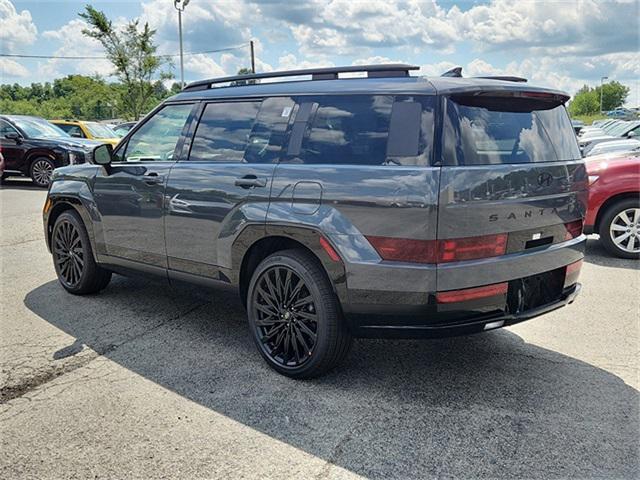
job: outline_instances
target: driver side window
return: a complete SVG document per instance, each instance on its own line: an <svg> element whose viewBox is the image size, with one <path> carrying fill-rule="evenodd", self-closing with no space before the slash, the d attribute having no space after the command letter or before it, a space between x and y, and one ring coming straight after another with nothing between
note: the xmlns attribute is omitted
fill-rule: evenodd
<svg viewBox="0 0 640 480"><path fill-rule="evenodd" d="M181 104L177 105L167 105L149 119L129 138L123 156L118 155L120 161L128 162L153 161L172 161L178 140L182 132L194 104Z"/></svg>

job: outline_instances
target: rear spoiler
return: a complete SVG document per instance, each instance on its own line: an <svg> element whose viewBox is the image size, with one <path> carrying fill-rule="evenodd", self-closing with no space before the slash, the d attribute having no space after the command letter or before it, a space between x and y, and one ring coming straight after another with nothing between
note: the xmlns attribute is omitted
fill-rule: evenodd
<svg viewBox="0 0 640 480"><path fill-rule="evenodd" d="M483 88L468 91L452 92L451 96L457 97L459 96L468 97L516 98L527 100L545 102L549 102L557 104L565 104L571 97L564 93L556 91L531 90L519 89L487 89Z"/></svg>

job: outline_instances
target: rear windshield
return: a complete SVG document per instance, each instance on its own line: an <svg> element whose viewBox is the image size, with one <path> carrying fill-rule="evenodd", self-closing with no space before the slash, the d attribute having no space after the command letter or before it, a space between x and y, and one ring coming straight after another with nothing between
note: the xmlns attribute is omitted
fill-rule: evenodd
<svg viewBox="0 0 640 480"><path fill-rule="evenodd" d="M510 164L572 160L581 158L575 135L569 118L564 106L553 102L519 98L504 97L454 96L447 99L443 136L444 143L443 154L445 165L465 165Z"/></svg>

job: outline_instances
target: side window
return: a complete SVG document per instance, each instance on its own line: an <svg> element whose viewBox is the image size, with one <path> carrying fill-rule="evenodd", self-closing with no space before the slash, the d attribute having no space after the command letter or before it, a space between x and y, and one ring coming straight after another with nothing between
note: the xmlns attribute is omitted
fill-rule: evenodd
<svg viewBox="0 0 640 480"><path fill-rule="evenodd" d="M249 142L245 155L245 160L249 163L275 163L279 161L282 148L285 143L285 137L290 119L294 116L295 101L290 97L272 97L264 100L260 109L257 120L250 135Z"/></svg>
<svg viewBox="0 0 640 480"><path fill-rule="evenodd" d="M131 162L146 161L173 161L176 146L193 106L192 104L180 104L178 105L167 105L146 121L130 138L122 155L118 153L117 157L119 161Z"/></svg>
<svg viewBox="0 0 640 480"><path fill-rule="evenodd" d="M6 122L2 120L0 120L0 137L4 138L6 136L5 135L13 133L18 133L16 129Z"/></svg>
<svg viewBox="0 0 640 480"><path fill-rule="evenodd" d="M80 127L76 125L62 124L57 124L57 126L63 130L71 136L77 138L84 138L85 136Z"/></svg>
<svg viewBox="0 0 640 480"><path fill-rule="evenodd" d="M298 113L302 115L309 115L308 129L303 140L300 155L288 161L314 164L375 165L384 165L387 148L387 141L393 100L391 96L348 95L344 96L305 97L300 99ZM296 132L292 131L292 140Z"/></svg>
<svg viewBox="0 0 640 480"><path fill-rule="evenodd" d="M189 157L189 161L239 162L243 161L244 155L260 106L260 101L240 102L212 103L206 105L195 133Z"/></svg>
<svg viewBox="0 0 640 480"><path fill-rule="evenodd" d="M387 147L387 163L393 165L405 165L409 166L420 165L429 165L431 156L434 138L435 96L412 97L408 96L396 96L391 115L389 137Z"/></svg>

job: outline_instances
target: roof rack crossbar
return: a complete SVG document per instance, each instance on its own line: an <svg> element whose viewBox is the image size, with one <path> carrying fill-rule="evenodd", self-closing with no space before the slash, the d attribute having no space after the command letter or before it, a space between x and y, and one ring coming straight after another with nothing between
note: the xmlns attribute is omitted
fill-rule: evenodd
<svg viewBox="0 0 640 480"><path fill-rule="evenodd" d="M393 77L402 77L409 76L409 71L414 70L419 70L418 66L406 64L384 64L380 65L369 65L336 67L307 69L271 72L243 75L239 75L217 78L203 80L191 83L182 90L187 91L192 91L208 89L215 84L271 78L288 77L311 75L312 80L322 80L337 79L341 73L366 72L369 78Z"/></svg>

